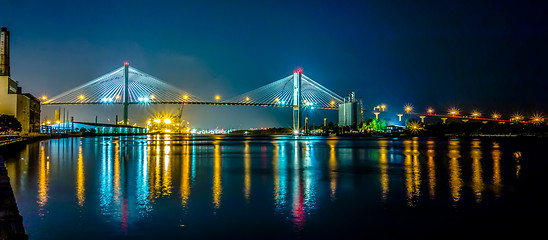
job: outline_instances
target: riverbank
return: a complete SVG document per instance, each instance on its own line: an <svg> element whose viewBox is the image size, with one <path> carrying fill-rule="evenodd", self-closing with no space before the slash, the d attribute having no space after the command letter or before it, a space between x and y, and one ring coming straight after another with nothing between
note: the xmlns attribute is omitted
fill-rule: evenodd
<svg viewBox="0 0 548 240"><path fill-rule="evenodd" d="M4 162L3 158L0 154L0 239L21 239L21 240L29 238L25 231L23 224L23 219L19 212L15 197L13 192Z"/></svg>

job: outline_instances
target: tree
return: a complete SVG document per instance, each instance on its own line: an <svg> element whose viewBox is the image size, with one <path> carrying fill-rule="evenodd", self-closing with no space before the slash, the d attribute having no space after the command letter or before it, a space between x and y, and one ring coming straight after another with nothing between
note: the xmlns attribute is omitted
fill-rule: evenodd
<svg viewBox="0 0 548 240"><path fill-rule="evenodd" d="M14 117L9 115L4 115L4 114L0 116L0 133L5 134L11 134L22 131L22 127L19 121Z"/></svg>
<svg viewBox="0 0 548 240"><path fill-rule="evenodd" d="M369 119L366 121L362 123L361 128L362 131L366 131L369 132L374 131L376 132L381 131L385 131L386 129L386 122L385 120L373 118L374 119Z"/></svg>

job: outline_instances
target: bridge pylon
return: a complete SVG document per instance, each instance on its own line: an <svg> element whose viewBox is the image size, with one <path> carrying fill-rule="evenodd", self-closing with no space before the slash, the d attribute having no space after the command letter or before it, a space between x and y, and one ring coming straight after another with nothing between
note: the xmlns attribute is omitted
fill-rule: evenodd
<svg viewBox="0 0 548 240"><path fill-rule="evenodd" d="M130 63L126 62L124 64L124 94L123 109L124 125L128 125L128 117L129 99L129 91L128 87L129 83L129 64Z"/></svg>
<svg viewBox="0 0 548 240"><path fill-rule="evenodd" d="M301 89L302 73L302 69L299 69L293 73L293 126L293 130L299 132L300 134L301 102Z"/></svg>

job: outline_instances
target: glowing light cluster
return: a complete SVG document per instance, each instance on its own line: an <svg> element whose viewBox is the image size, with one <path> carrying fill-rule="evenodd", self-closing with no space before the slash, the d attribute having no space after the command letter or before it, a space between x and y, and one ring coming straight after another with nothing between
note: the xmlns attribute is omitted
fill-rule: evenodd
<svg viewBox="0 0 548 240"><path fill-rule="evenodd" d="M138 101L142 103L146 103L150 101L151 100L147 97L140 97L139 96Z"/></svg>
<svg viewBox="0 0 548 240"><path fill-rule="evenodd" d="M110 98L104 97L101 99L101 102L105 103L109 103L114 101L114 98Z"/></svg>

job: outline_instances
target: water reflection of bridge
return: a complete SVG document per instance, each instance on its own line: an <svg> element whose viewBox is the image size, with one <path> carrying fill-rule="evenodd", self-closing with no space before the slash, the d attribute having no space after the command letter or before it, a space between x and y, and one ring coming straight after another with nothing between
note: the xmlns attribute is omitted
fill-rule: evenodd
<svg viewBox="0 0 548 240"><path fill-rule="evenodd" d="M99 196L99 209L103 215L114 217L126 228L129 215L145 217L155 210L158 199L177 197L184 210L196 203L192 196L208 190L212 212L223 209L224 202L239 199L247 204L259 194L263 194L265 184L264 171L272 171L271 191L275 212L289 215L297 228L302 228L307 218L317 207L319 199L326 197L336 202L340 187L355 189L354 183L347 177L365 170L357 162L370 161L378 165L378 195L380 201L404 197L408 206L415 207L423 201L446 197L440 187L447 186L450 201L457 204L463 201L465 191L469 190L474 202L481 203L490 191L496 199L502 195L501 150L497 142L473 140L469 143L464 143L459 140L449 140L446 146L436 146L439 142L414 139L399 141L383 139L377 141L367 156L352 147L352 142L331 139L326 141L309 139L295 141L285 138L273 139L266 141L243 139L243 145L222 139L182 138L166 135L150 135L146 139L137 137L74 138L45 141L28 147L21 157L24 161L8 162L7 166L16 192L24 190L22 178L37 177L36 202L40 216L46 216L51 199L50 188L57 183L51 182L52 173L68 167L74 170L74 202L80 209L96 202L87 195ZM399 189L398 181L400 174L403 178L405 197L391 188ZM235 190L233 182L238 178L242 180L239 189ZM28 171L34 160L38 161L36 171ZM319 156L327 156L327 162L318 161ZM99 166L96 176L92 175L94 166ZM241 169L241 177L234 173L235 169ZM98 188L90 187L93 181L97 181ZM470 161L464 160L462 154L469 156ZM135 192L135 199L129 196ZM84 144L89 140L94 144ZM328 193L320 189L329 189ZM225 181L230 178L231 184ZM447 182L439 181L447 178Z"/></svg>

